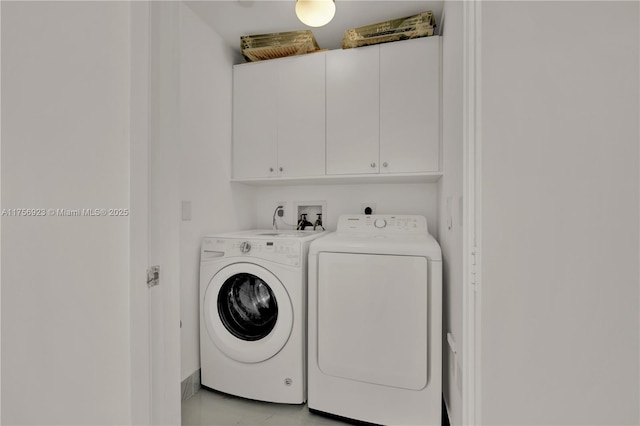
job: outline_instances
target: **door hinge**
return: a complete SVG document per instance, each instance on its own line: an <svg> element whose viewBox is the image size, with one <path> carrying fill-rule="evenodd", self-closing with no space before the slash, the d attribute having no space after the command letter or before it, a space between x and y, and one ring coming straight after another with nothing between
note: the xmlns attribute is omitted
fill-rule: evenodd
<svg viewBox="0 0 640 426"><path fill-rule="evenodd" d="M150 267L147 271L147 284L149 288L159 285L159 281L160 269L159 265L157 265Z"/></svg>
<svg viewBox="0 0 640 426"><path fill-rule="evenodd" d="M470 255L470 263L469 267L470 273L470 281L471 285L475 288L476 282L476 271L477 255L477 251L475 247L471 250Z"/></svg>

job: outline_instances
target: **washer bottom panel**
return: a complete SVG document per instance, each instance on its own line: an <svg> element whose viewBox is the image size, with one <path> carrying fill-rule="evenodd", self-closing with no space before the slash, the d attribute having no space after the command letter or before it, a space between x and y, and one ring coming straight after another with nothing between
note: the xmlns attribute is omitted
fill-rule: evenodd
<svg viewBox="0 0 640 426"><path fill-rule="evenodd" d="M214 359L201 359L201 381L202 385L219 391L246 398L263 401L279 403L300 404L306 402L306 381L304 369L302 362L302 353L297 357L288 357L286 364L276 357L264 362L250 364L228 360L221 362L220 356Z"/></svg>

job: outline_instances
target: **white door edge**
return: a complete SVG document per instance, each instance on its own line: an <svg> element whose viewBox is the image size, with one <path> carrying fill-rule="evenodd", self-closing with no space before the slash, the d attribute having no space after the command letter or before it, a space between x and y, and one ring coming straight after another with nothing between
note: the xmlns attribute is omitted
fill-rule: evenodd
<svg viewBox="0 0 640 426"><path fill-rule="evenodd" d="M150 366L149 299L146 281L146 268L148 264L148 183L149 127L149 51L150 11L148 2L131 2L130 7L131 18L130 29L130 59L131 63L130 86L130 227L129 235L130 241L130 342L131 351L130 370L130 384L131 424L151 424L151 385Z"/></svg>
<svg viewBox="0 0 640 426"><path fill-rule="evenodd" d="M2 418L2 398L0 397L0 423ZM1 376L2 378L1 369L0 368L0 395L2 394L2 384ZM1 12L2 8L0 6L0 47L1 45ZM0 330L2 329L1 324L1 317L2 319L1 310L1 295L0 297ZM2 348L2 340L0 335L0 354L3 353ZM0 242L1 240L1 224L0 226ZM0 86L0 100L1 96L2 90ZM1 276L1 261L0 263L0 278ZM0 68L0 82L1 80L1 66ZM0 245L0 259L1 257L1 243ZM1 106L0 109L0 118L1 116ZM0 137L0 147L1 145L1 136ZM1 119L0 121L0 128L1 130ZM0 295L2 293L0 290ZM2 134L0 130L0 134ZM0 199L1 201L1 194ZM1 289L1 283L0 287ZM1 148L0 151L1 153ZM0 187L1 189L1 184ZM0 334L1 336L1 331ZM0 281L1 282L1 278Z"/></svg>
<svg viewBox="0 0 640 426"><path fill-rule="evenodd" d="M148 290L149 299L151 354L151 424L166 424L177 425L181 424L180 305L180 159L179 94L180 20L181 2L149 2L150 15L149 120L149 215L149 242L148 247L149 265L160 265L160 283Z"/></svg>
<svg viewBox="0 0 640 426"><path fill-rule="evenodd" d="M179 171L175 151L179 134L177 123L171 120L178 115L171 109L177 106L177 79L175 59L178 54L179 4L172 2L156 2L141 1L130 4L130 159L130 307L130 423L135 425L166 424L180 425L180 347L179 312L180 308L179 267L179 209L171 207L179 205L178 179ZM149 288L147 284L147 268L153 264L160 264L160 285Z"/></svg>
<svg viewBox="0 0 640 426"><path fill-rule="evenodd" d="M468 1L463 4L463 154L464 161L463 172L464 215L463 240L463 325L462 424L472 426L481 424L481 365L480 360L481 326L481 225L481 118L480 114L481 88L481 53L480 49L481 19L481 1Z"/></svg>

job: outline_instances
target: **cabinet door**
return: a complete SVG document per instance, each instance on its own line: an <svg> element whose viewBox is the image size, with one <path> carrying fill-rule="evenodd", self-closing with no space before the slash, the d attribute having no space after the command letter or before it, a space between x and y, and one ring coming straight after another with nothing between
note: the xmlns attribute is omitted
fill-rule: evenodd
<svg viewBox="0 0 640 426"><path fill-rule="evenodd" d="M278 60L279 64L278 103L278 147L277 152L279 177L321 176L325 175L325 53L315 53Z"/></svg>
<svg viewBox="0 0 640 426"><path fill-rule="evenodd" d="M277 176L277 167L276 147L277 139L277 124L276 97L278 76L277 69L277 63L265 62L261 63L249 64L234 66L233 73L233 178L255 178Z"/></svg>
<svg viewBox="0 0 640 426"><path fill-rule="evenodd" d="M382 173L426 172L439 171L440 121L440 37L428 37L380 45L380 169Z"/></svg>
<svg viewBox="0 0 640 426"><path fill-rule="evenodd" d="M379 45L354 49L328 51L326 57L326 174L361 174L378 172L379 144Z"/></svg>

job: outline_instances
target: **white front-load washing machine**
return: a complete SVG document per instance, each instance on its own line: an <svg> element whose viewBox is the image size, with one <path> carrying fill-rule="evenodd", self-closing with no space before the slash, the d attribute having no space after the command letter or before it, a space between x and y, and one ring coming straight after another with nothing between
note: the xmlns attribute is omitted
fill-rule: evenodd
<svg viewBox="0 0 640 426"><path fill-rule="evenodd" d="M441 425L442 256L440 246L428 232L426 219L422 216L362 215L344 215L339 218L337 231L313 242L309 252L308 373L308 407L312 410L366 422L388 425Z"/></svg>
<svg viewBox="0 0 640 426"><path fill-rule="evenodd" d="M205 237L202 241L200 279L200 333L201 383L205 387L242 397L269 402L300 404L306 402L306 313L308 248L311 241L323 235L321 232L252 230Z"/></svg>

